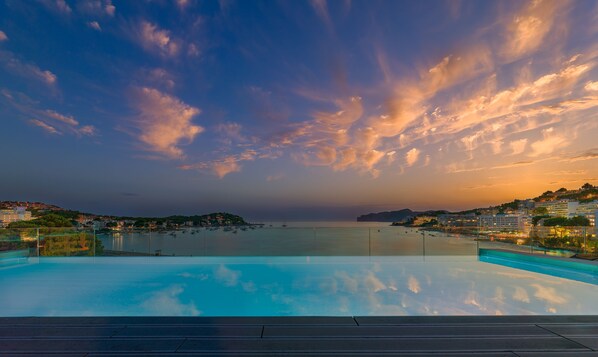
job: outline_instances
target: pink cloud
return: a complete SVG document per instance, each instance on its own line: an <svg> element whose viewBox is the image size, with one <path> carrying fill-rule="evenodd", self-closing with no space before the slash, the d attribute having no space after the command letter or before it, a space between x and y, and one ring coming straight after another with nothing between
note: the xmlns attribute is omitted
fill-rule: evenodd
<svg viewBox="0 0 598 357"><path fill-rule="evenodd" d="M145 144L147 149L161 154L169 158L179 159L184 157L184 151L180 148L180 144L193 142L196 136L205 130L201 127L192 123L192 118L199 114L200 110L181 101L177 98L148 87L142 87L133 89L133 106L137 109L138 113L135 123L139 131L138 139Z"/></svg>
<svg viewBox="0 0 598 357"><path fill-rule="evenodd" d="M36 119L31 119L29 122L34 125L38 127L39 127L45 131L50 134L56 134L60 135L61 133L54 127L40 120Z"/></svg>

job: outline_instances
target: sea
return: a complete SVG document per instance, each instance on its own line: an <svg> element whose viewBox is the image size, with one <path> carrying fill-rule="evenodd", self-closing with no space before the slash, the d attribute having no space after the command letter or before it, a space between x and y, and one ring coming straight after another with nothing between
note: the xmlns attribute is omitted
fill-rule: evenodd
<svg viewBox="0 0 598 357"><path fill-rule="evenodd" d="M406 255L420 256L425 255L477 255L476 242L469 238L437 232L428 232L415 228L392 226L387 222L357 222L345 221L317 222L265 222L261 225L238 227L188 227L175 230L119 232L98 236L107 252L136 255L191 256L367 256Z"/></svg>

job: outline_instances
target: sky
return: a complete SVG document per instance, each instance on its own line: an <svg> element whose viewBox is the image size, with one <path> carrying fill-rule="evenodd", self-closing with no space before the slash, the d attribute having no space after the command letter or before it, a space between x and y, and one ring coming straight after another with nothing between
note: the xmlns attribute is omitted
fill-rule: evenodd
<svg viewBox="0 0 598 357"><path fill-rule="evenodd" d="M223 210L252 219L352 219L359 214L404 208L453 210L487 206L538 195L547 190L579 187L586 182L598 185L598 3L591 1L341 1L214 1L6 0L0 3L0 140L3 154L0 166L0 200L33 200L100 214L135 215L199 214Z"/></svg>

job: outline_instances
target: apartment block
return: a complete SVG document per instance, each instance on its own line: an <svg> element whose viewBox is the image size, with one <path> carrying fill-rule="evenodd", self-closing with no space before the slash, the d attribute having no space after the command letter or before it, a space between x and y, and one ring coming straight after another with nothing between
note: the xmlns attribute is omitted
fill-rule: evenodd
<svg viewBox="0 0 598 357"><path fill-rule="evenodd" d="M521 215L481 215L477 217L478 219L478 224L481 230L485 231L504 232L518 232L529 233L531 226L531 221L529 216Z"/></svg>
<svg viewBox="0 0 598 357"><path fill-rule="evenodd" d="M536 202L536 208L542 207L546 208L550 216L559 217L565 217L569 218L575 216L579 203L578 201L564 200L559 200L555 201Z"/></svg>
<svg viewBox="0 0 598 357"><path fill-rule="evenodd" d="M26 207L16 207L16 208L0 210L0 227L4 227L13 222L21 221L26 220L31 220L32 216L30 211L26 211Z"/></svg>

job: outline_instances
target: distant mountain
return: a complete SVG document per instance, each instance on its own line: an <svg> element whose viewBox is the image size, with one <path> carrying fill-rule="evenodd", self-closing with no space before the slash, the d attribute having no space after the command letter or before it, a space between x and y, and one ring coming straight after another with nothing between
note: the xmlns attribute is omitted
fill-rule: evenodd
<svg viewBox="0 0 598 357"><path fill-rule="evenodd" d="M375 213L371 213L363 215L357 217L357 221L364 222L398 222L405 221L421 213L422 212L416 212L409 209L401 209L403 210L381 212Z"/></svg>

